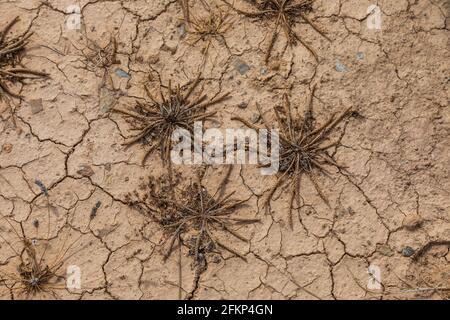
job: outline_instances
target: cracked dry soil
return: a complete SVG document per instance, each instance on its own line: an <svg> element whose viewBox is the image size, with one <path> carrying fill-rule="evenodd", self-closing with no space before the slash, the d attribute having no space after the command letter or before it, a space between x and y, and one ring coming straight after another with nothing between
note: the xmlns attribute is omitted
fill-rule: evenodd
<svg viewBox="0 0 450 320"><path fill-rule="evenodd" d="M8 89L21 96L0 95L0 298L5 299L43 298L78 299L446 299L450 298L450 84L450 2L446 0L316 0L304 15L327 36L323 36L303 20L288 24L301 40L290 44L284 24L270 19L246 16L221 1L189 1L189 15L178 0L0 0L0 30L16 17L21 19L6 33L6 38L32 33L20 58L21 67L49 74L48 79L7 79ZM330 140L340 142L328 149L328 155L346 168L329 167L330 177L321 172L315 176L328 205L308 178L302 181L299 201L295 200L290 227L290 185L280 186L272 197L270 211L263 208L266 199L278 177L262 175L256 166L236 165L228 178L226 194L232 191L247 203L236 211L236 216L258 222L232 227L245 241L225 232L213 236L237 252L210 247L202 251L202 269L192 258L192 243L181 237L165 260L166 232L158 222L129 205L128 195L153 176L157 182L167 171L157 151L141 163L148 150L144 145L123 146L123 142L134 135L124 115L108 112L113 108L129 110L148 98L143 84L158 93L159 80L186 85L201 72L209 98L217 97L231 91L230 98L208 108L215 116L205 122L205 127L244 128L243 124L232 119L238 116L261 128L264 122L277 123L273 109L282 106L283 96L287 94L292 108L302 116L312 93L314 122L324 124L332 114L351 108L351 114L332 131ZM209 21L205 3L224 14L222 24L190 30L188 21ZM227 166L208 167L203 187L213 191L228 172ZM382 18L382 30L367 28L368 6L378 4ZM67 266L78 266L81 271L81 288L66 288ZM194 181L198 167L174 166L181 174L180 186ZM66 11L71 4L80 6L81 29L67 28L74 15ZM241 11L256 10L248 1L228 1ZM193 31L217 30L203 37ZM272 40L275 24L280 28L279 36ZM314 49L315 57L304 43Z"/></svg>

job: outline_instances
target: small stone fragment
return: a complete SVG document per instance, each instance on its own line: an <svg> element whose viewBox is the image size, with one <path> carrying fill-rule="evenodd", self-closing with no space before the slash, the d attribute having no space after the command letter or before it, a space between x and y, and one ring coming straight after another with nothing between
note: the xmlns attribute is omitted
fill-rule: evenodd
<svg viewBox="0 0 450 320"><path fill-rule="evenodd" d="M130 75L125 71L122 69L118 68L115 70L115 74L118 76L122 78L130 78Z"/></svg>
<svg viewBox="0 0 450 320"><path fill-rule="evenodd" d="M159 55L152 55L148 57L148 63L151 65L155 64L159 62Z"/></svg>
<svg viewBox="0 0 450 320"><path fill-rule="evenodd" d="M389 257L394 255L394 251L387 245L381 245L380 247L379 245L378 252L381 254L385 256L389 256Z"/></svg>
<svg viewBox="0 0 450 320"><path fill-rule="evenodd" d="M6 143L2 145L3 152L4 152L8 154L9 153L12 151L13 145L10 143Z"/></svg>
<svg viewBox="0 0 450 320"><path fill-rule="evenodd" d="M250 69L249 65L246 64L243 60L239 59L237 59L234 64L237 71L242 75L246 74Z"/></svg>
<svg viewBox="0 0 450 320"><path fill-rule="evenodd" d="M29 103L31 107L31 110L32 114L36 114L42 111L43 109L42 99L37 99L33 100L30 100Z"/></svg>
<svg viewBox="0 0 450 320"><path fill-rule="evenodd" d="M278 60L271 62L271 68L273 71L277 71L280 70L281 66L281 62Z"/></svg>
<svg viewBox="0 0 450 320"><path fill-rule="evenodd" d="M183 23L179 25L177 29L178 33L178 34L182 40L185 37L187 32L186 31L186 25Z"/></svg>
<svg viewBox="0 0 450 320"><path fill-rule="evenodd" d="M415 252L416 251L412 248L408 246L407 246L402 249L402 255L406 257L408 257L412 256Z"/></svg>
<svg viewBox="0 0 450 320"><path fill-rule="evenodd" d="M94 173L93 169L88 165L84 164L82 164L77 172L80 175L84 177L89 177L93 175Z"/></svg>
<svg viewBox="0 0 450 320"><path fill-rule="evenodd" d="M269 70L265 67L262 67L260 70L260 74L263 75L267 75L268 71Z"/></svg>
<svg viewBox="0 0 450 320"><path fill-rule="evenodd" d="M99 209L101 205L101 201L97 201L95 205L92 209L90 215L90 220L94 219L96 217L98 209Z"/></svg>
<svg viewBox="0 0 450 320"><path fill-rule="evenodd" d="M211 126L211 128L220 128L221 126L221 122L213 119L214 120L210 120Z"/></svg>
<svg viewBox="0 0 450 320"><path fill-rule="evenodd" d="M241 102L238 106L238 108L243 109L247 108L248 104L247 102Z"/></svg>
<svg viewBox="0 0 450 320"><path fill-rule="evenodd" d="M411 231L415 230L420 227L423 221L421 217L417 214L412 214L407 216L406 216L403 221L403 225L407 230Z"/></svg>
<svg viewBox="0 0 450 320"><path fill-rule="evenodd" d="M251 117L250 119L253 124L257 124L255 123L259 122L260 118L261 118L260 114L256 113L254 113Z"/></svg>
<svg viewBox="0 0 450 320"><path fill-rule="evenodd" d="M341 72L347 72L348 70L346 66L339 60L337 58L335 66L336 71Z"/></svg>
<svg viewBox="0 0 450 320"><path fill-rule="evenodd" d="M117 100L112 91L106 88L101 88L100 93L100 110L102 113L106 113L116 104Z"/></svg>
<svg viewBox="0 0 450 320"><path fill-rule="evenodd" d="M178 48L176 47L171 47L164 43L161 47L160 49L163 51L165 51L171 53L173 56L176 53Z"/></svg>

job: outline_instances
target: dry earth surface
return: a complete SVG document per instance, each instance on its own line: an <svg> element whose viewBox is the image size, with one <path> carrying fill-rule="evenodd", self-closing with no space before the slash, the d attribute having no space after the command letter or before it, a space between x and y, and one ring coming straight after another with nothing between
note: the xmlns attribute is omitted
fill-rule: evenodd
<svg viewBox="0 0 450 320"><path fill-rule="evenodd" d="M32 31L22 65L50 74L49 78L10 83L9 88L23 98L4 97L0 102L0 211L0 295L2 299L51 297L69 299L175 299L180 298L201 299L449 299L450 282L450 50L450 4L449 0L316 0L308 16L332 41L327 40L304 22L292 27L317 52L318 60L302 45L287 46L283 32L278 37L267 65L264 61L274 24L241 15L218 0L208 1L214 10L229 11L230 26L221 37L213 38L205 55L206 41L197 41L184 21L179 0L0 0L0 30L18 15L21 20L12 27L7 37ZM223 232L217 237L247 259L223 249L205 252L204 269L196 267L186 240L165 261L163 242L168 236L160 225L128 204L128 196L150 177L159 178L167 172L157 152L150 155L143 166L141 160L147 149L139 144L124 147L123 141L134 134L122 114L108 112L113 108L129 109L146 97L143 84L148 78L150 90L158 90L158 78L183 85L196 78L201 70L207 94L212 97L231 91L231 98L209 108L218 113L205 123L205 127L244 128L231 118L237 115L261 126L258 105L267 121L274 122L273 107L282 104L283 94L288 94L292 107L302 113L313 91L314 117L319 124L350 106L353 112L332 133L341 142L328 151L346 170L332 170L330 178L320 173L317 179L330 204L325 204L309 179L302 180L301 205L293 211L293 227L288 226L290 190L282 187L275 193L269 213L262 205L277 176L263 176L256 166L236 165L228 178L227 192L236 191L237 198L249 200L235 215L260 222L236 228L248 243ZM42 252L49 267L60 263L63 276L68 265L80 266L82 289L65 289L61 281L36 294L25 294L18 270L24 237L32 241L30 247ZM108 55L113 39L117 42L117 61L107 65L85 63L85 56L101 46ZM206 169L205 187L215 189L228 167L217 165ZM382 29L367 28L367 7L376 3L381 10ZM80 7L82 29L69 29L73 14L66 11L72 4ZM183 176L181 184L191 182L198 167L174 166ZM200 17L208 14L201 1L191 1L190 15ZM367 286L371 279L368 267L380 269L380 288ZM234 0L235 8L252 10L246 1ZM179 284L180 265L182 274L180 291Z"/></svg>

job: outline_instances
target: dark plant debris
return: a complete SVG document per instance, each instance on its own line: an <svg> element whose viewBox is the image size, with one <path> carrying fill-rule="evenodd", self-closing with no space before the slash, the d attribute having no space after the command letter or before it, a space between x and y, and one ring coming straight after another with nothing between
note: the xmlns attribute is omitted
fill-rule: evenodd
<svg viewBox="0 0 450 320"><path fill-rule="evenodd" d="M198 93L194 94L202 79L200 75L189 85L181 87L180 85L173 86L170 80L168 86L164 86L159 76L159 99L153 94L152 94L148 84L144 85L148 100L142 101L137 100L133 110L125 110L117 107L112 109L114 112L123 114L129 121L132 131L137 131L138 133L124 142L124 145L131 145L137 143L141 143L149 148L142 159L142 164L144 164L147 158L154 150L159 149L163 164L168 166L171 170L171 164L170 153L172 145L172 134L176 129L181 128L188 130L192 135L195 122L208 119L215 115L217 111L207 111L208 107L219 103L229 98L229 93L217 95L213 98L208 98L208 94L204 94L204 87L201 88Z"/></svg>
<svg viewBox="0 0 450 320"><path fill-rule="evenodd" d="M195 46L199 43L203 44L201 51L204 56L203 63L206 63L206 58L211 47L215 47L215 44L224 45L228 51L230 51L225 36L226 32L233 26L233 22L229 13L229 11L225 11L219 8L213 8L205 3L203 6L205 8L206 14L191 14L187 20L186 16L184 20L187 27L188 37L188 41L191 46Z"/></svg>
<svg viewBox="0 0 450 320"><path fill-rule="evenodd" d="M316 61L318 61L318 56L315 50L293 29L295 25L301 21L305 22L323 37L330 41L329 37L313 22L308 18L308 14L312 11L312 4L315 0L251 0L245 1L252 5L256 10L251 12L243 10L237 8L227 0L221 0L225 3L239 13L247 17L262 20L269 20L274 22L274 27L268 27L267 35L270 35L270 40L265 57L265 64L269 62L275 43L281 32L284 33L289 45L295 45L299 42L313 55Z"/></svg>
<svg viewBox="0 0 450 320"><path fill-rule="evenodd" d="M293 224L292 213L295 201L299 211L301 204L301 182L303 176L307 176L314 186L322 200L329 206L329 201L319 185L317 178L320 173L332 178L331 173L327 170L326 166L330 166L339 169L344 169L342 165L338 164L333 157L327 150L338 145L340 141L328 142L330 134L337 125L346 117L351 113L350 107L339 115L333 114L324 124L317 126L313 117L313 98L316 87L313 87L311 96L303 117L298 114L294 114L287 94L284 94L282 107L274 107L274 111L278 126L280 142L279 159L279 171L276 183L272 187L264 203L264 205L267 213L270 209L270 205L276 191L286 185L290 186L289 224L292 229ZM257 130L261 129L243 118L236 116L231 119L239 121L248 127ZM270 131L269 123L260 112L265 128Z"/></svg>
<svg viewBox="0 0 450 320"><path fill-rule="evenodd" d="M59 255L52 257L55 261L49 262L46 255L48 248L47 239L43 240L33 239L27 236L24 230L23 222L19 223L19 232L6 217L0 217L5 221L19 241L9 241L0 233L1 248L6 251L8 247L14 253L18 260L13 259L11 263L18 261L15 273L8 273L4 271L0 271L0 286L5 286L9 291L12 299L30 299L39 296L42 298L49 297L59 299L58 290L65 290L65 276L63 266L69 255L62 254L64 249L69 249L63 246ZM39 228L39 223L32 223L35 228Z"/></svg>
<svg viewBox="0 0 450 320"><path fill-rule="evenodd" d="M15 98L22 99L21 95L12 91L9 86L12 83L19 82L23 82L23 80L30 79L47 78L49 75L43 72L29 69L22 65L22 60L25 54L29 39L34 34L28 30L23 34L10 37L8 35L15 24L19 22L19 17L16 17L3 28L0 32L0 99L4 98L8 96Z"/></svg>
<svg viewBox="0 0 450 320"><path fill-rule="evenodd" d="M189 249L189 253L193 258L193 263L197 279L206 266L206 255L210 253L220 253L220 250L224 250L247 261L245 256L225 243L218 237L218 232L226 233L244 242L249 242L246 238L235 230L237 226L252 224L260 221L259 219L243 218L235 216L240 207L244 206L248 199L240 200L234 198L235 192L226 193L226 187L233 167L229 166L227 172L215 191L211 192L202 183L206 170L202 170L196 177L195 181L180 189L174 190L173 185L163 176L157 182L152 179L141 186L140 192L136 191L128 197L131 205L163 227L166 235L163 242L164 254L164 260L169 258L177 245L186 245Z"/></svg>
<svg viewBox="0 0 450 320"><path fill-rule="evenodd" d="M102 79L102 85L109 81L111 86L113 86L110 71L111 67L122 64L121 62L117 57L118 44L115 36L111 36L107 44L103 46L97 42L89 38L87 34L83 36L86 40L85 47L83 48L79 48L74 45L75 49L79 51L83 59L82 62L87 70L91 72L95 73L99 70L103 70Z"/></svg>

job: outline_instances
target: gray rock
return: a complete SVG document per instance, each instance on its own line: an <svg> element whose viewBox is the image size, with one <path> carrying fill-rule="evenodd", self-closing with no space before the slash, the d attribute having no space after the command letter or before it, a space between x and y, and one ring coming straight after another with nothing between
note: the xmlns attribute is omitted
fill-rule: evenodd
<svg viewBox="0 0 450 320"><path fill-rule="evenodd" d="M117 99L112 91L104 87L100 89L100 111L101 113L105 113L109 112L112 107L116 104L117 100Z"/></svg>
<svg viewBox="0 0 450 320"><path fill-rule="evenodd" d="M250 66L247 64L242 60L241 59L237 59L234 64L237 71L242 75L246 74L250 69Z"/></svg>
<svg viewBox="0 0 450 320"><path fill-rule="evenodd" d="M341 72L347 72L348 70L346 66L339 60L337 58L335 65L335 67L336 71Z"/></svg>
<svg viewBox="0 0 450 320"><path fill-rule="evenodd" d="M76 172L80 175L84 177L89 177L93 175L94 173L93 169L88 165L84 164L82 164L81 166L80 164L80 169Z"/></svg>
<svg viewBox="0 0 450 320"><path fill-rule="evenodd" d="M178 47L175 46L175 47L168 46L168 45L164 43L161 47L160 49L163 51L164 51L168 52L173 55L177 52L178 48Z"/></svg>
<svg viewBox="0 0 450 320"><path fill-rule="evenodd" d="M183 23L179 25L177 29L178 33L178 35L181 37L179 38L183 38L185 37L187 32L186 31L186 27L184 23Z"/></svg>
<svg viewBox="0 0 450 320"><path fill-rule="evenodd" d="M240 102L242 103L238 104L238 108L242 109L246 109L248 105L248 103L246 102Z"/></svg>
<svg viewBox="0 0 450 320"><path fill-rule="evenodd" d="M120 68L118 68L115 70L115 74L120 77L123 78L129 78L131 77L127 72Z"/></svg>
<svg viewBox="0 0 450 320"><path fill-rule="evenodd" d="M394 255L394 251L387 245L382 245L378 248L378 252L383 255L385 256L389 256L389 257Z"/></svg>
<svg viewBox="0 0 450 320"><path fill-rule="evenodd" d="M268 73L268 69L266 67L262 67L260 70L260 74L263 75L267 75Z"/></svg>
<svg viewBox="0 0 450 320"><path fill-rule="evenodd" d="M407 246L402 249L402 255L406 257L408 257L412 256L415 252L416 251L412 248L408 246Z"/></svg>
<svg viewBox="0 0 450 320"><path fill-rule="evenodd" d="M259 113L254 113L251 117L250 119L253 124L256 124L261 118L261 117Z"/></svg>
<svg viewBox="0 0 450 320"><path fill-rule="evenodd" d="M34 114L36 114L44 110L43 109L42 99L37 99L35 100L30 100L29 103L31 107L31 112Z"/></svg>
<svg viewBox="0 0 450 320"><path fill-rule="evenodd" d="M417 229L422 225L423 221L421 217L417 214L411 214L407 216L406 216L403 221L403 225L407 230L412 231L416 230Z"/></svg>

